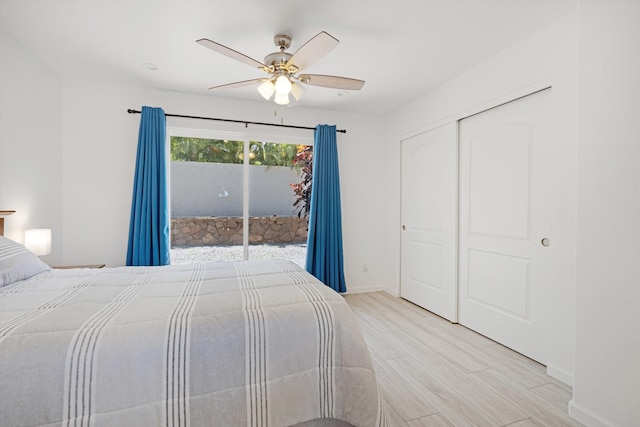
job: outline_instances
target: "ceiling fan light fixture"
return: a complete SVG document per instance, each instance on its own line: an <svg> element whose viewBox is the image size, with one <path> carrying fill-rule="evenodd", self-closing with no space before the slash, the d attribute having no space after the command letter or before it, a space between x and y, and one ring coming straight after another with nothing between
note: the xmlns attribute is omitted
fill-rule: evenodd
<svg viewBox="0 0 640 427"><path fill-rule="evenodd" d="M302 85L295 82L293 82L292 85L291 93L297 102L298 101L302 98L302 97L305 91L305 89Z"/></svg>
<svg viewBox="0 0 640 427"><path fill-rule="evenodd" d="M287 105L289 102L289 97L288 93L283 93L276 91L275 97L274 100L275 103L281 105Z"/></svg>
<svg viewBox="0 0 640 427"><path fill-rule="evenodd" d="M269 100L275 91L275 87L274 83L270 80L266 80L260 85L259 85L257 89L262 96L267 100Z"/></svg>
<svg viewBox="0 0 640 427"><path fill-rule="evenodd" d="M302 45L294 54L287 52L291 41L291 36L280 34L275 36L274 41L279 51L266 55L263 63L235 50L214 41L204 38L199 39L195 42L209 49L269 74L267 78L258 78L214 86L208 89L226 89L257 85L259 93L268 101L272 99L279 105L285 105L297 102L302 98L305 90L299 83L342 90L360 90L365 82L361 80L331 75L307 74L298 75L298 73L326 55L340 43L337 39L324 31L322 31Z"/></svg>
<svg viewBox="0 0 640 427"><path fill-rule="evenodd" d="M283 94L287 95L291 92L292 88L292 84L288 77L284 75L280 75L276 80L275 83L275 87L276 95L279 94Z"/></svg>

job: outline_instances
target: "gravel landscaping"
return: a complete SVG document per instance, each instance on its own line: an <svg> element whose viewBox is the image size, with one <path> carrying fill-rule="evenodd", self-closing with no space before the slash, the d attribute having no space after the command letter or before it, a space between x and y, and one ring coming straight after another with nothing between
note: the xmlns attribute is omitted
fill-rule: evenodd
<svg viewBox="0 0 640 427"><path fill-rule="evenodd" d="M201 262L224 261L237 261L243 259L243 246L198 246L196 247L177 247L171 248L171 264L187 264ZM270 259L287 259L292 261L304 268L306 256L306 244L294 244L278 245L275 244L271 245L249 245L249 259L259 260Z"/></svg>

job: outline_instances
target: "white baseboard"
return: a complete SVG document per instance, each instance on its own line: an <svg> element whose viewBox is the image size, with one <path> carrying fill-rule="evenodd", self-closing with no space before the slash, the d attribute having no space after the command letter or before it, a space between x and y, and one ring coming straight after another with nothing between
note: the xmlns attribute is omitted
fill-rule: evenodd
<svg viewBox="0 0 640 427"><path fill-rule="evenodd" d="M360 293L375 292L379 292L384 290L385 289L381 286L361 286L357 287L347 287L347 291L346 294L355 294Z"/></svg>
<svg viewBox="0 0 640 427"><path fill-rule="evenodd" d="M590 427L617 427L617 425L602 418L598 416L591 411L575 403L573 398L569 403L568 412L571 417L584 424Z"/></svg>
<svg viewBox="0 0 640 427"><path fill-rule="evenodd" d="M395 297L399 297L399 295L395 289L389 288L381 285L379 286L368 286L348 287L346 294L352 294L372 292L385 292Z"/></svg>
<svg viewBox="0 0 640 427"><path fill-rule="evenodd" d="M395 288L383 288L382 290L388 294L394 297L399 298L400 296L399 290Z"/></svg>
<svg viewBox="0 0 640 427"><path fill-rule="evenodd" d="M556 379L568 385L573 387L574 383L574 378L573 373L567 371L559 368L549 363L547 366L547 374Z"/></svg>

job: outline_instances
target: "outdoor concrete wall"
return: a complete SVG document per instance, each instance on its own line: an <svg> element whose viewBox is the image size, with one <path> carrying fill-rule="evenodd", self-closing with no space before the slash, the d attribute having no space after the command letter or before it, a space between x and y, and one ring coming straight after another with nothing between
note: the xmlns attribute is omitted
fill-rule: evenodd
<svg viewBox="0 0 640 427"><path fill-rule="evenodd" d="M170 162L171 196L171 218L194 217L219 217L242 216L243 165L234 164L195 162ZM301 178L301 172L297 169L284 166L267 166L249 165L249 215L254 216L295 216L293 205L295 197L289 184L299 182Z"/></svg>

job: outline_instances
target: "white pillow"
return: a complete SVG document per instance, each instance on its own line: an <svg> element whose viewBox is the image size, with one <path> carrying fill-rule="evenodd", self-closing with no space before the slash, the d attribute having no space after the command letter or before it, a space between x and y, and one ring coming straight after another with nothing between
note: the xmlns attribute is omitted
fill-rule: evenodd
<svg viewBox="0 0 640 427"><path fill-rule="evenodd" d="M52 269L43 262L34 254L28 250L22 245L0 235L0 287L2 287L21 280L25 280L35 275Z"/></svg>

